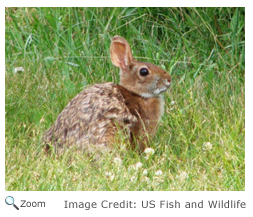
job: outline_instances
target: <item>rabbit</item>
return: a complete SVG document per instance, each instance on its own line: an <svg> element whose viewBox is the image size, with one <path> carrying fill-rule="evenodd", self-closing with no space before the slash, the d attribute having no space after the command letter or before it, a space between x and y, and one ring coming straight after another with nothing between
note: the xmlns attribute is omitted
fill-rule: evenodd
<svg viewBox="0 0 253 217"><path fill-rule="evenodd" d="M161 68L151 63L137 61L133 58L131 49L129 44L125 38L116 35L112 40L110 48L110 54L112 63L120 69L120 84L106 83L96 84L85 89L73 98L60 114L55 122L52 126L46 133L44 138L47 145L47 150L49 150L49 144L52 144L57 152L69 147L73 146L89 152L108 150L112 150L118 130L123 130L127 138L132 149L142 152L148 145L149 138L155 135L157 130L159 120L164 112L164 102L162 94L171 86L171 76Z"/></svg>

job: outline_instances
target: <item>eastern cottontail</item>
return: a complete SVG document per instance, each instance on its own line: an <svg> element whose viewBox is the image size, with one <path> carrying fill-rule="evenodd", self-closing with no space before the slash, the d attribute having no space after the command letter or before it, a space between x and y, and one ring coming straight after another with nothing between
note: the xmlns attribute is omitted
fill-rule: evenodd
<svg viewBox="0 0 253 217"><path fill-rule="evenodd" d="M116 133L121 129L125 132L133 149L137 149L143 151L147 145L148 137L156 134L158 122L164 111L164 103L163 98L160 94L166 91L169 87L171 83L171 76L162 69L150 63L136 61L133 57L129 44L125 39L119 36L115 36L111 43L110 51L112 63L116 66L120 68L120 84L108 83L96 84L85 89L72 99L68 105L63 110L51 128L45 133L45 141L54 145L56 150L60 151L65 147L74 146L90 151L112 148Z"/></svg>

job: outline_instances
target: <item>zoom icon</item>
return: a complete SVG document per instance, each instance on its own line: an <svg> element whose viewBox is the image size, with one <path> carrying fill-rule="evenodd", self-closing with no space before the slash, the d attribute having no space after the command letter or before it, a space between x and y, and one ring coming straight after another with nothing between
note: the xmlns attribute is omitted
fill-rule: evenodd
<svg viewBox="0 0 253 217"><path fill-rule="evenodd" d="M5 201L7 205L13 205L18 211L19 209L14 203L14 198L11 196L7 196L9 197L6 197Z"/></svg>

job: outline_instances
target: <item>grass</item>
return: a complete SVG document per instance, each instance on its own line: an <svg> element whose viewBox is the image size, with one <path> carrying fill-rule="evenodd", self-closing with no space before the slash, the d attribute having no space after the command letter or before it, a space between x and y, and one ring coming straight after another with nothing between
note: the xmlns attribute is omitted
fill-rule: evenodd
<svg viewBox="0 0 253 217"><path fill-rule="evenodd" d="M196 191L203 190L241 191L245 189L245 90L244 85L245 55L245 8L5 8L5 15L5 130L5 188L10 191L93 190L172 190ZM129 41L133 49L136 59L152 62L166 69L172 76L173 85L165 96L165 113L161 121L157 135L149 146L156 152L148 157L145 153L140 155L125 148L123 144L111 154L106 156L97 164L84 154L69 150L63 156L46 155L43 151L42 135L49 128L69 101L87 85L108 81L119 82L118 70L111 64L109 50L111 39L114 35L121 35ZM15 73L16 67L23 67L24 71Z"/></svg>

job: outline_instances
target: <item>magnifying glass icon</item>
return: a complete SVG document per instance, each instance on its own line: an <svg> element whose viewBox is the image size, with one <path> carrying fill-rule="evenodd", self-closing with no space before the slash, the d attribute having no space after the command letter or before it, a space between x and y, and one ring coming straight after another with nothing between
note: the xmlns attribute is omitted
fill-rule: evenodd
<svg viewBox="0 0 253 217"><path fill-rule="evenodd" d="M6 197L5 201L7 205L13 205L18 211L19 209L14 203L14 198L11 196L7 196L9 197Z"/></svg>

